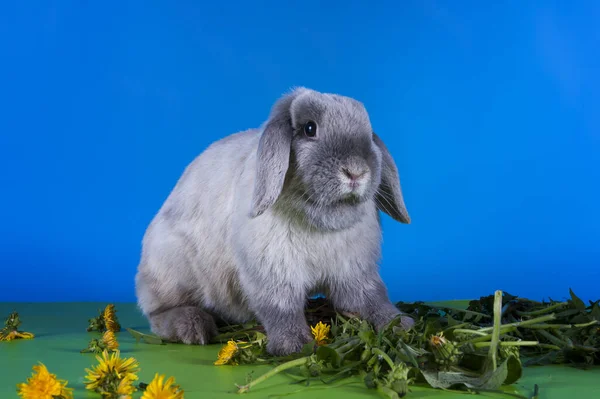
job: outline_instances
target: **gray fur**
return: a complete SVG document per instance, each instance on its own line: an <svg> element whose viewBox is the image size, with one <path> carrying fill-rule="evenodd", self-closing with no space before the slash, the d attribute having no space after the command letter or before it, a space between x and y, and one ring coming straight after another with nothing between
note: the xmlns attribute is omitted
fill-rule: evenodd
<svg viewBox="0 0 600 399"><path fill-rule="evenodd" d="M181 306L162 311L150 316L151 329L158 335L166 339L174 341L180 341L186 344L207 344L212 336L216 335L218 331L215 321L212 316L197 306Z"/></svg>
<svg viewBox="0 0 600 399"><path fill-rule="evenodd" d="M137 302L157 335L187 343L204 344L216 331L214 317L238 324L256 316L266 328L269 353L283 355L298 351L312 337L303 313L308 295L318 292L326 293L339 310L357 313L380 328L401 314L390 301L377 269L381 253L381 231L378 209L402 223L410 222L402 197L396 165L381 139L373 133L367 112L361 103L351 98L299 88L284 96L275 104L264 127L233 134L212 144L189 165L146 231L136 281ZM302 127L309 119L317 124L317 138L305 137ZM411 319L402 315L402 323L406 328L412 325Z"/></svg>

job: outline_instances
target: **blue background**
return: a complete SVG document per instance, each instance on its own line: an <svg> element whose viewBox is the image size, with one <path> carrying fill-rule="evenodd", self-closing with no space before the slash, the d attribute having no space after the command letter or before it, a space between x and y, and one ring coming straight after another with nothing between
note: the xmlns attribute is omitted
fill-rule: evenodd
<svg viewBox="0 0 600 399"><path fill-rule="evenodd" d="M488 2L418 1L386 2L344 1L249 2L64 1L4 1L0 7L0 188L0 210L0 301L134 301L133 281L143 232L188 163L214 139L263 123L274 100L295 84L356 97L367 105L374 127L395 155L413 225L399 225L386 216L382 273L394 300L463 298L491 294L495 288L536 299L566 297L570 286L584 299L599 298L600 256L600 79L600 27L600 2Z"/></svg>

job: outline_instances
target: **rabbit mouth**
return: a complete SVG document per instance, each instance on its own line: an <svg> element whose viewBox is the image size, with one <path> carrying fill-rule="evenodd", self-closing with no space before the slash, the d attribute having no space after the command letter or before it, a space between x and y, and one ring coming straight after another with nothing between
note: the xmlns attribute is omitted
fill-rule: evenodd
<svg viewBox="0 0 600 399"><path fill-rule="evenodd" d="M356 193L348 193L344 195L337 194L333 197L325 195L320 196L315 194L312 196L307 193L302 193L291 202L294 213L298 212L309 225L321 229L329 231L350 227L356 223L364 213L364 206L369 200L369 196Z"/></svg>
<svg viewBox="0 0 600 399"><path fill-rule="evenodd" d="M339 205L356 206L362 204L367 199L354 192L350 192L341 198L328 201L324 201L317 199L310 195L304 194L302 196L304 203L310 206L334 206Z"/></svg>
<svg viewBox="0 0 600 399"><path fill-rule="evenodd" d="M341 199L337 201L340 204L353 206L361 204L365 200L358 195L354 193L350 193L350 194Z"/></svg>

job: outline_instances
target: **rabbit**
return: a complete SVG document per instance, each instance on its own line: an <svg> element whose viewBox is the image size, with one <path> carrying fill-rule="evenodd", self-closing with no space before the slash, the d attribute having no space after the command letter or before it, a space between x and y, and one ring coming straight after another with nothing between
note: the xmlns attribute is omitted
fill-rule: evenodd
<svg viewBox="0 0 600 399"><path fill-rule="evenodd" d="M186 344L208 344L218 331L219 323L241 323L255 319L263 325L267 336L267 353L281 357L297 352L313 339L304 311L307 300L312 294L323 294L340 312L351 312L370 322L379 330L395 318L400 316L400 326L409 329L415 321L391 303L379 272L382 234L379 210L401 223L411 223L402 195L397 166L381 138L373 132L365 105L354 98L298 87L283 94L272 107L268 118L261 127L232 134L212 143L188 165L146 230L142 240L140 260L135 278L135 289L139 309L148 320L153 333L165 339Z"/></svg>

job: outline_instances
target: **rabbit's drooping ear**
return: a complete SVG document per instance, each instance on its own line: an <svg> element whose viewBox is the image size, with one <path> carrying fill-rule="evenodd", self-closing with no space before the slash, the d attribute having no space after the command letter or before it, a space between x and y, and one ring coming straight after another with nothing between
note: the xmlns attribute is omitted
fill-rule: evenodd
<svg viewBox="0 0 600 399"><path fill-rule="evenodd" d="M379 148L382 154L382 159L381 182L376 196L378 208L399 222L409 224L411 220L406 208L402 195L398 171L394 160L384 143L374 132L373 139L375 143Z"/></svg>
<svg viewBox="0 0 600 399"><path fill-rule="evenodd" d="M292 103L298 96L307 90L303 88L299 88L286 95L276 102L271 111L270 117L264 127L258 146L256 172L250 217L254 218L260 215L267 209L274 204L281 192L289 165L292 138L293 134L292 119L290 110Z"/></svg>

